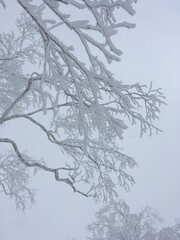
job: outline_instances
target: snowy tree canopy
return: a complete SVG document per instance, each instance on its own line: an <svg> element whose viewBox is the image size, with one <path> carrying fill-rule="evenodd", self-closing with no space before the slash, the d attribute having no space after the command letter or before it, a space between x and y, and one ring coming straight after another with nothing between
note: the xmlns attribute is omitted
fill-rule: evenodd
<svg viewBox="0 0 180 240"><path fill-rule="evenodd" d="M44 0L40 1L22 0L16 0L24 11L17 22L18 33L0 34L0 41L0 124L4 125L14 119L23 119L30 122L46 135L49 141L59 147L69 158L69 162L61 161L58 168L52 168L42 161L35 160L21 153L15 141L8 138L0 138L1 144L6 143L10 144L15 154L14 161L18 161L28 168L37 168L54 174L56 180L68 184L74 191L86 196L93 196L98 200L112 198L117 195L116 189L117 184L128 190L130 184L134 184L134 179L127 173L127 169L136 166L134 159L124 154L119 147L120 142L123 138L123 133L130 125L139 124L141 134L161 131L153 123L158 117L160 105L164 103L164 97L160 89L153 89L152 82L149 87L136 83L129 85L115 78L112 72L108 69L108 65L115 61L120 61L121 50L113 42L113 37L122 28L134 28L135 24L124 21L120 22L117 15L122 11L134 16L135 12L133 6L136 0L118 0L114 1L108 0L70 0ZM16 193L8 187L8 183L4 185L2 176L0 183L3 191L15 198ZM75 38L78 44L68 45L62 37L67 31L71 39ZM6 159L8 164L13 155L7 153ZM42 120L45 116L50 122L45 125ZM25 71L29 65L30 72ZM5 7L4 0L0 2ZM19 174L21 174L21 168L19 168Z"/></svg>
<svg viewBox="0 0 180 240"><path fill-rule="evenodd" d="M158 228L158 223L162 221L162 219L157 212L149 207L143 207L139 213L131 213L130 209L126 202L122 200L117 201L112 201L96 213L96 221L87 227L92 236L87 239L94 240L153 240L180 240L180 226L177 222L175 226L171 227L162 228L160 231Z"/></svg>

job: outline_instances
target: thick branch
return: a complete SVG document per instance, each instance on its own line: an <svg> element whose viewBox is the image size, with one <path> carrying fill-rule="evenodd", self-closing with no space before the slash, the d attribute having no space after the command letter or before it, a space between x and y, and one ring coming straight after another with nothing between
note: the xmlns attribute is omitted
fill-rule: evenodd
<svg viewBox="0 0 180 240"><path fill-rule="evenodd" d="M84 193L76 189L72 182L69 178L60 178L59 175L59 170L66 170L68 169L66 168L50 168L40 163L34 162L30 162L26 160L20 152L18 148L16 143L12 140L7 138L0 138L0 142L4 143L8 143L11 144L20 161L28 167L36 168L34 167L36 167L48 172L52 172L53 173L56 180L56 181L63 182L67 184L72 188L74 192L77 192L82 195L86 197L92 197L92 195ZM72 170L72 168L69 168L68 170Z"/></svg>

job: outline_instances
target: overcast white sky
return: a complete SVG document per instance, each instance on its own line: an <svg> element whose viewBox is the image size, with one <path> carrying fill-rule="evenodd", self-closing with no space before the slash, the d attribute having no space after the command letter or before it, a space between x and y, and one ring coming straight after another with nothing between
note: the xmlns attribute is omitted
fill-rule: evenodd
<svg viewBox="0 0 180 240"><path fill-rule="evenodd" d="M180 121L180 66L180 0L139 0L135 6L136 14L131 20L137 24L135 30L121 31L116 39L119 44L119 48L123 51L122 62L112 65L112 71L114 71L119 79L129 83L139 82L148 84L153 80L155 87L161 87L166 96L167 106L162 108L160 116L160 121L156 123L164 132L163 134L153 135L150 139L147 135L140 139L136 129L132 129L126 134L122 144L127 153L135 158L139 164L139 168L134 173L136 184L129 193L125 193L122 189L119 195L126 200L135 212L142 206L148 205L158 210L165 221L164 225L170 225L174 224L174 219L180 217L180 129L179 125ZM39 190L36 199L36 204L24 214L16 211L14 202L8 200L6 196L0 194L0 239L5 240L12 240L16 239L21 240L40 239L47 240L51 239L56 240L66 240L75 236L79 240L84 240L84 236L86 235L85 228L93 219L94 213L98 210L98 206L94 203L92 199L88 199L73 193L72 190L63 185L55 182L52 177L40 172L33 180L32 184ZM15 139L19 142L21 149L29 149L29 153L33 152L34 155L40 156L44 154L44 149L48 146L46 140L40 138L39 137L39 133L32 129L33 135L29 135L27 129L31 127L25 122L14 122L7 127L1 130L3 136L12 134ZM0 32L12 30L14 20L18 15L19 10L16 1L6 0L7 4L6 11L0 5ZM63 155L51 146L45 154L45 158L63 158ZM37 148L40 139L41 143L42 149ZM20 127L21 131L17 128Z"/></svg>

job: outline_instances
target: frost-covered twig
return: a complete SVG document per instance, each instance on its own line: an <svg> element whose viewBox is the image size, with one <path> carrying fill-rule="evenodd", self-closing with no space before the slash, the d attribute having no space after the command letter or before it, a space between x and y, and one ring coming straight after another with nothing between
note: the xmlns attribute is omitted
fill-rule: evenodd
<svg viewBox="0 0 180 240"><path fill-rule="evenodd" d="M49 172L53 173L56 180L56 181L63 182L67 184L73 188L74 192L77 192L81 194L87 197L93 196L91 194L87 194L77 189L76 188L73 184L73 182L68 178L61 178L59 175L59 171L62 170L71 171L75 169L71 168L64 167L60 168L50 168L45 165L41 163L35 162L30 162L27 160L25 158L20 152L18 148L16 143L12 140L7 138L0 138L0 142L3 143L7 143L11 144L16 154L21 162L28 167L33 168L38 168L43 170Z"/></svg>
<svg viewBox="0 0 180 240"><path fill-rule="evenodd" d="M30 123L42 132L47 139L61 149L63 153L70 157L66 165L61 160L56 171L43 165L36 165L44 171L53 172L56 178L59 171L66 171L67 178L62 180L70 185L74 191L80 192L81 184L84 183L85 195L95 196L99 200L107 200L117 196L117 190L118 184L127 190L135 182L132 176L128 173L128 169L137 165L134 159L126 155L120 147L126 129L134 124L139 124L141 137L144 133L160 132L160 130L153 122L158 119L160 107L164 102L164 97L160 89L153 89L152 84L148 87L139 83L131 84L126 84L116 79L107 66L114 61L120 61L121 51L115 44L113 36L122 28L132 28L136 26L126 21L119 22L117 12L122 10L131 15L135 13L133 5L136 1L122 0L113 1L109 0L99 1L91 0L61 0L42 0L40 5L36 1L22 0L16 0L25 12L17 22L19 33L18 38L13 34L0 34L0 96L0 112L1 116L0 123L6 125L9 121L21 119ZM62 29L70 34L72 40L70 46L57 31L61 33ZM26 74L27 62L31 64L32 72ZM24 157L21 162L27 165ZM82 55L76 49L82 49ZM46 124L44 124L42 118L46 118ZM12 140L6 140L14 146Z"/></svg>

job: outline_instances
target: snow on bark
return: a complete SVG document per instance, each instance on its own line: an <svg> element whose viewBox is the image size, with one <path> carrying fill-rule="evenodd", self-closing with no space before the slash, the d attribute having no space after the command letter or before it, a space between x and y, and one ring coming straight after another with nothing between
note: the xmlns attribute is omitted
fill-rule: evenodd
<svg viewBox="0 0 180 240"><path fill-rule="evenodd" d="M129 15L134 15L133 1L128 0L124 1L120 0L113 1L107 0L92 1L88 0L76 1L41 0L42 4L37 5L36 1L22 0L16 0L29 16L23 15L18 22L20 34L17 38L12 34L0 35L1 42L0 49L0 67L1 75L0 80L3 86L0 90L6 101L1 98L1 112L0 123L3 124L10 120L22 118L30 122L46 134L49 141L57 145L66 154L71 157L72 161L65 163L60 163L60 168L53 170L37 163L34 165L45 171L53 172L56 180L66 183L72 187L74 191L87 196L93 196L97 199L107 199L117 196L116 188L117 184L128 190L130 185L134 183L134 179L128 174L127 170L136 166L135 160L121 152L118 141L123 139L123 132L132 124L140 124L141 135L147 132L160 131L152 122L158 118L160 104L164 104L164 97L160 89L153 89L152 84L148 87L137 83L130 85L126 84L114 78L113 74L108 70L107 65L115 61L120 61L121 50L113 42L113 36L118 33L119 28L134 28L134 24L126 22L118 22L116 11L125 10ZM81 60L76 50L76 44L69 45L61 39L62 35L56 32L61 26L68 30L77 37L82 48L86 54L87 61ZM49 117L49 126L44 126L41 121L36 120L37 114L43 114L50 116L49 112L53 112L53 118ZM24 74L23 69L28 60L34 69L31 74ZM77 10L79 15L85 13L85 19L73 19L72 14ZM67 178L60 178L61 172L66 172ZM80 190L83 182L87 190ZM9 139L9 145L16 146ZM113 182L116 174L118 182ZM37 71L37 62L41 68ZM66 14L62 10L66 8Z"/></svg>

